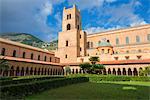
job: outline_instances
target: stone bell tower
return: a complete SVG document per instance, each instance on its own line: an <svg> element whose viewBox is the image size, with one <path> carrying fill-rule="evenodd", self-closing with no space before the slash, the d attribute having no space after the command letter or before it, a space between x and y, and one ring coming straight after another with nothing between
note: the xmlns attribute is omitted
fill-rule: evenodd
<svg viewBox="0 0 150 100"><path fill-rule="evenodd" d="M64 7L63 11L62 28L62 32L59 32L58 41L58 50L56 54L60 59L60 63L73 63L77 62L77 57L78 57L82 56L80 55L85 53L82 53L81 54L81 50L80 43L81 35L84 34L85 33L81 31L82 27L81 29L81 19L80 12L74 4L72 8L66 8ZM82 34L80 34L81 32ZM84 49L83 50L84 52Z"/></svg>

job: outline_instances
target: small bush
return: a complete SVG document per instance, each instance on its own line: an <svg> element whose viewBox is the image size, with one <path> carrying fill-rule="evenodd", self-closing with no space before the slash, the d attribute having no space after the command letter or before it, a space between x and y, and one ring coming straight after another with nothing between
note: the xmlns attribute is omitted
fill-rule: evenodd
<svg viewBox="0 0 150 100"><path fill-rule="evenodd" d="M22 98L24 96L35 93L48 89L56 88L58 87L67 85L76 83L87 82L89 81L89 79L85 77L78 77L74 78L63 78L51 80L44 80L35 82L27 83L14 84L0 87L1 93L2 91L1 96L2 96L1 98L11 97Z"/></svg>

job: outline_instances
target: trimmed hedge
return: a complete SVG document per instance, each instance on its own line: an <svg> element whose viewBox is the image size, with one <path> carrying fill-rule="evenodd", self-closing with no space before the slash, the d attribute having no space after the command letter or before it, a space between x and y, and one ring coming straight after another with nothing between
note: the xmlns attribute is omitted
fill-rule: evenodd
<svg viewBox="0 0 150 100"><path fill-rule="evenodd" d="M73 77L80 76L81 78L81 76L85 77L89 77L89 79L91 82L104 81L150 81L150 77L144 76L122 76L108 75L100 75L86 74L78 74L74 75L71 75L67 77Z"/></svg>
<svg viewBox="0 0 150 100"><path fill-rule="evenodd" d="M20 77L14 78L10 80L0 80L0 85L2 86L6 85L15 84L26 83L30 82L43 80L52 79L64 78L64 76L22 76L24 77Z"/></svg>
<svg viewBox="0 0 150 100"><path fill-rule="evenodd" d="M78 83L87 82L90 80L86 77L78 77L74 78L63 78L51 80L46 80L29 83L26 83L16 84L5 86L0 87L1 93L2 91L1 95L2 97L0 98L5 98L3 99L10 97L22 98L24 96L35 93L48 89L57 88L61 86L65 86L71 84Z"/></svg>
<svg viewBox="0 0 150 100"><path fill-rule="evenodd" d="M10 77L0 77L0 81L7 80L12 80L14 78Z"/></svg>

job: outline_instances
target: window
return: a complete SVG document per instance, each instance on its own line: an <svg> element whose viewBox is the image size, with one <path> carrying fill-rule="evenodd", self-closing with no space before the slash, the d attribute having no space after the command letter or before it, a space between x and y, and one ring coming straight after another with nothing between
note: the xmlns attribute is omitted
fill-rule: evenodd
<svg viewBox="0 0 150 100"><path fill-rule="evenodd" d="M89 50L90 46L90 42L87 42L87 47Z"/></svg>
<svg viewBox="0 0 150 100"><path fill-rule="evenodd" d="M82 51L82 48L80 46L80 51Z"/></svg>
<svg viewBox="0 0 150 100"><path fill-rule="evenodd" d="M38 55L38 60L40 60L40 55Z"/></svg>
<svg viewBox="0 0 150 100"><path fill-rule="evenodd" d="M117 37L116 39L116 45L120 44L119 43L119 39Z"/></svg>
<svg viewBox="0 0 150 100"><path fill-rule="evenodd" d="M22 57L25 58L25 53L24 51Z"/></svg>
<svg viewBox="0 0 150 100"><path fill-rule="evenodd" d="M13 57L16 57L16 50L14 50L13 53Z"/></svg>
<svg viewBox="0 0 150 100"><path fill-rule="evenodd" d="M108 43L111 41L107 40Z"/></svg>
<svg viewBox="0 0 150 100"><path fill-rule="evenodd" d="M139 43L140 41L140 37L138 36L136 36L136 42Z"/></svg>
<svg viewBox="0 0 150 100"><path fill-rule="evenodd" d="M129 56L125 56L126 60L130 59L129 58Z"/></svg>
<svg viewBox="0 0 150 100"><path fill-rule="evenodd" d="M81 36L80 34L80 38L81 40Z"/></svg>
<svg viewBox="0 0 150 100"><path fill-rule="evenodd" d="M104 53L104 49L103 48L101 52L102 52L103 55Z"/></svg>
<svg viewBox="0 0 150 100"><path fill-rule="evenodd" d="M118 60L118 57L114 57L115 60Z"/></svg>
<svg viewBox="0 0 150 100"><path fill-rule="evenodd" d="M67 30L70 30L71 29L71 25L69 24L67 24Z"/></svg>
<svg viewBox="0 0 150 100"><path fill-rule="evenodd" d="M110 49L108 49L108 53L110 53Z"/></svg>
<svg viewBox="0 0 150 100"><path fill-rule="evenodd" d="M71 19L71 14L69 14L68 16L67 14L67 19Z"/></svg>
<svg viewBox="0 0 150 100"><path fill-rule="evenodd" d="M68 39L66 42L66 46L68 46Z"/></svg>
<svg viewBox="0 0 150 100"><path fill-rule="evenodd" d="M51 63L52 59L50 56L50 61Z"/></svg>
<svg viewBox="0 0 150 100"><path fill-rule="evenodd" d="M78 30L80 29L79 25L77 26Z"/></svg>
<svg viewBox="0 0 150 100"><path fill-rule="evenodd" d="M67 54L66 53L65 58L67 58Z"/></svg>
<svg viewBox="0 0 150 100"><path fill-rule="evenodd" d="M1 53L2 56L5 56L5 48L2 48Z"/></svg>
<svg viewBox="0 0 150 100"><path fill-rule="evenodd" d="M91 48L93 48L93 42L91 42Z"/></svg>
<svg viewBox="0 0 150 100"><path fill-rule="evenodd" d="M127 53L129 53L128 49L126 52Z"/></svg>
<svg viewBox="0 0 150 100"><path fill-rule="evenodd" d="M33 59L33 52L31 55L31 59Z"/></svg>
<svg viewBox="0 0 150 100"><path fill-rule="evenodd" d="M44 60L45 62L47 57L45 55Z"/></svg>
<svg viewBox="0 0 150 100"><path fill-rule="evenodd" d="M129 37L126 37L126 44L129 44Z"/></svg>
<svg viewBox="0 0 150 100"><path fill-rule="evenodd" d="M141 56L137 56L137 59L141 59Z"/></svg>
<svg viewBox="0 0 150 100"><path fill-rule="evenodd" d="M150 41L150 34L147 35L147 40Z"/></svg>

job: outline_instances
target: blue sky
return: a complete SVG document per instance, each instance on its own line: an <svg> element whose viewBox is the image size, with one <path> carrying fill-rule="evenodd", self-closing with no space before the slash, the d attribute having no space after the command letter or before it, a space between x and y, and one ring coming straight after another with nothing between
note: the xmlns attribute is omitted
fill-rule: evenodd
<svg viewBox="0 0 150 100"><path fill-rule="evenodd" d="M70 7L74 4L76 4L79 9L80 9L82 18L82 26L83 30L87 31L88 34L90 34L103 31L129 27L134 26L146 24L150 24L150 0L0 0L0 33L11 32L18 32L29 33L43 40L48 42L57 39L58 33L60 30L61 32L61 27L62 15L63 7Z"/></svg>

